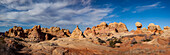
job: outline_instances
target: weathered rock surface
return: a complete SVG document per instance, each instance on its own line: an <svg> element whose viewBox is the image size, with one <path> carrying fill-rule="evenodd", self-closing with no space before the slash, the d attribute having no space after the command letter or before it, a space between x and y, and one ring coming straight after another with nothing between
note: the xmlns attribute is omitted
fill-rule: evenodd
<svg viewBox="0 0 170 55"><path fill-rule="evenodd" d="M118 32L128 32L128 30L125 24L121 22L118 23L118 29L117 27Z"/></svg>
<svg viewBox="0 0 170 55"><path fill-rule="evenodd" d="M70 37L71 38L81 39L84 38L83 32L80 30L78 26L77 26L73 32L72 33Z"/></svg>
<svg viewBox="0 0 170 55"><path fill-rule="evenodd" d="M143 34L143 31L140 29L142 28L142 24L140 22L136 22L135 24L137 28L137 30L135 30L134 34Z"/></svg>
<svg viewBox="0 0 170 55"><path fill-rule="evenodd" d="M83 32L80 30L78 26L75 29L71 34L68 29L60 29L59 27L43 28L42 29L40 25L36 26L35 26L31 29L27 29L23 30L22 27L15 27L6 32L5 35L11 37L5 37L5 42L7 45L5 46L12 48L14 52L15 53L11 52L11 53L19 55L65 55L115 55L113 54L120 55L131 55L142 54L147 55L151 54L152 55L158 54L162 55L160 54L166 55L164 54L169 54L170 50L169 51L170 39L169 35L170 31L169 27L164 27L164 31L163 29L162 31L159 25L154 25L153 23L149 24L148 29L144 27L145 28L142 28L142 24L140 22L136 22L136 24L137 30L133 30L129 32L128 31L125 24L121 23L122 22L118 23L115 22L108 25L104 22L102 22L102 23L96 26L94 26L91 28L85 28L87 29ZM24 38L19 38L23 36L20 34L24 34ZM32 41L34 42L29 42ZM0 37L1 39L1 35ZM1 53L1 49L0 51Z"/></svg>
<svg viewBox="0 0 170 55"><path fill-rule="evenodd" d="M32 29L34 30L29 34L31 35L28 35L28 37L30 40L31 41L43 41L45 37L43 33L41 32L41 28L39 24L38 26L34 26Z"/></svg>
<svg viewBox="0 0 170 55"><path fill-rule="evenodd" d="M125 24L120 22L121 23L115 23L117 22L112 23L111 22L108 26L107 23L103 22L102 23L98 24L100 25L94 26L91 28L86 28L86 29L83 34L87 37L91 38L89 37L93 38L94 37L110 37L114 35L115 33L124 32L128 32L128 30Z"/></svg>
<svg viewBox="0 0 170 55"><path fill-rule="evenodd" d="M24 31L22 27L13 26L15 27L12 28L8 30L10 31L5 32L6 37L7 36L14 37L25 37Z"/></svg>
<svg viewBox="0 0 170 55"><path fill-rule="evenodd" d="M24 42L17 42L23 45L24 47L25 45L25 47L18 51L17 52L21 54L21 53L24 54L29 54L33 55L31 54L35 55L33 54L38 55L36 54L41 55L45 55L43 54L52 55L64 55L62 54L67 55L108 55L117 54L117 50L113 49L109 47L104 46L95 44L91 42L85 40L81 40L70 38L61 38L57 40L55 40L43 41L38 43L26 42L28 43Z"/></svg>

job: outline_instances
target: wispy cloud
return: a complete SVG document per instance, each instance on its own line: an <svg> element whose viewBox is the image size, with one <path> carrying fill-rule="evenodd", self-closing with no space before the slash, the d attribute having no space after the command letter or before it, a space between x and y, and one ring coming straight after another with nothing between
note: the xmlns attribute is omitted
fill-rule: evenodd
<svg viewBox="0 0 170 55"><path fill-rule="evenodd" d="M109 12L113 11L115 9L111 8L92 8L91 4L90 6L92 0L39 0L41 1L37 0L1 0L0 3L0 5L6 7L0 11L1 12L0 19L2 25L1 26L15 25L23 25L27 24L34 25L38 24L45 25L52 25L50 26L57 25L72 25L70 24L78 25L80 24L85 25L98 24L103 17L108 16ZM4 11L7 10L9 11ZM13 24L11 23L15 23ZM77 5L78 4L80 5Z"/></svg>
<svg viewBox="0 0 170 55"><path fill-rule="evenodd" d="M138 6L135 7L135 11L132 11L132 13L141 12L147 10L160 8L165 8L165 6L163 6L162 7L161 2L158 2L150 5Z"/></svg>
<svg viewBox="0 0 170 55"><path fill-rule="evenodd" d="M123 8L122 12L125 12L130 10L130 8Z"/></svg>

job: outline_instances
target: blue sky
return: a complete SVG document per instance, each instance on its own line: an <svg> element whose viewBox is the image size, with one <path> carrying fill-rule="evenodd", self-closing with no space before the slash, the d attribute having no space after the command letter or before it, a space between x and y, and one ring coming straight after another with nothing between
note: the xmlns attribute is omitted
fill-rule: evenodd
<svg viewBox="0 0 170 55"><path fill-rule="evenodd" d="M170 0L0 0L0 32L4 32L13 27L14 26L20 26L24 28L25 29L29 29L33 27L35 25L42 25L40 26L49 28L53 26L57 26L63 28L68 29L72 32L75 29L76 25L79 25L80 29L84 31L87 27L91 27L101 23L102 22L110 23L117 22L124 22L129 30L136 29L135 24L135 22L141 22L143 25L143 27L146 27L150 24L148 23L153 23L157 25L160 25L163 30L164 25L165 26L170 26L169 24L170 16Z"/></svg>

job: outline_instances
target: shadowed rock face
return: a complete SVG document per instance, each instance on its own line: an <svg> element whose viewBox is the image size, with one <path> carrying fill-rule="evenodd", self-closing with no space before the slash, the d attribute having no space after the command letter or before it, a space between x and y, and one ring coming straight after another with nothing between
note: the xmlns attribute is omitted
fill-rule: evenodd
<svg viewBox="0 0 170 55"><path fill-rule="evenodd" d="M6 37L7 36L14 37L16 36L17 37L25 37L24 31L22 27L13 26L15 27L12 28L8 30L10 31L5 32Z"/></svg>

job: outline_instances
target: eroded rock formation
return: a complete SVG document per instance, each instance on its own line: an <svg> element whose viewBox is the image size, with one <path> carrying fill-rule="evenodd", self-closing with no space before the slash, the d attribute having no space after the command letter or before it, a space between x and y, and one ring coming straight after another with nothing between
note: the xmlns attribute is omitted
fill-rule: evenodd
<svg viewBox="0 0 170 55"><path fill-rule="evenodd" d="M24 31L22 27L13 26L15 27L12 28L8 30L10 31L5 32L6 37L7 36L14 37L25 37Z"/></svg>
<svg viewBox="0 0 170 55"><path fill-rule="evenodd" d="M78 24L77 26L73 32L72 33L70 37L71 38L81 39L84 38L83 32L79 29Z"/></svg>

